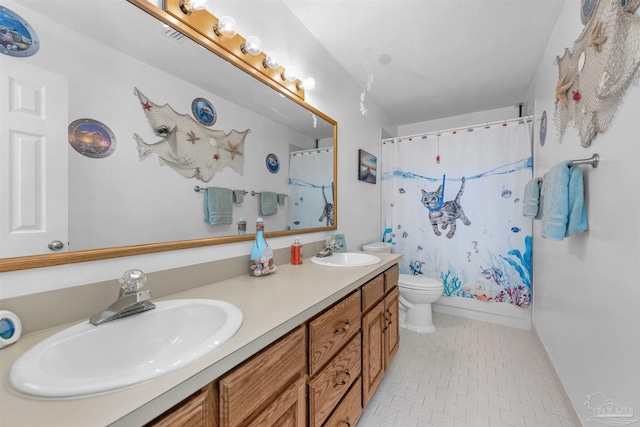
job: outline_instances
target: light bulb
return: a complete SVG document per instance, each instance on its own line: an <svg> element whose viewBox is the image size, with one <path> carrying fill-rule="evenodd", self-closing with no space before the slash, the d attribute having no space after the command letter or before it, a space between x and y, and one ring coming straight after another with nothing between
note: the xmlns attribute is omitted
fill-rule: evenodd
<svg viewBox="0 0 640 427"><path fill-rule="evenodd" d="M297 72L295 69L291 68L286 68L282 75L283 79L293 82L297 79Z"/></svg>
<svg viewBox="0 0 640 427"><path fill-rule="evenodd" d="M223 36L227 38L233 38L237 33L237 23L232 17L228 16L224 16L219 19L217 29L213 31L219 36Z"/></svg>
<svg viewBox="0 0 640 427"><path fill-rule="evenodd" d="M265 60L264 61L264 66L273 69L277 69L280 65L280 60L279 56L276 51L275 53L274 51L268 53Z"/></svg>
<svg viewBox="0 0 640 427"><path fill-rule="evenodd" d="M251 36L246 39L246 41L244 45L243 53L248 53L255 56L260 54L261 52L262 43L260 39L255 36Z"/></svg>
<svg viewBox="0 0 640 427"><path fill-rule="evenodd" d="M206 8L208 0L188 0L187 3L189 3L191 11L192 10L201 10Z"/></svg>
<svg viewBox="0 0 640 427"><path fill-rule="evenodd" d="M207 4L207 0L182 0L178 3L180 8L183 13L188 15L194 10L201 10L206 8Z"/></svg>
<svg viewBox="0 0 640 427"><path fill-rule="evenodd" d="M315 79L311 78L313 77L309 77L305 79L297 86L301 89L310 90L312 90L315 86Z"/></svg>

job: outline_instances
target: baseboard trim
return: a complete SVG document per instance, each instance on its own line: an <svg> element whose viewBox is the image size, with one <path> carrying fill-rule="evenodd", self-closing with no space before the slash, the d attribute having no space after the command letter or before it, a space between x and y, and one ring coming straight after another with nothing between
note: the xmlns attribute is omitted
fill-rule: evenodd
<svg viewBox="0 0 640 427"><path fill-rule="evenodd" d="M531 307L523 308L510 304L491 302L493 301L483 301L467 298L453 297L449 297L442 295L432 306L433 311L477 320L484 321L527 330L531 329Z"/></svg>
<svg viewBox="0 0 640 427"><path fill-rule="evenodd" d="M574 426L578 427L583 426L573 405L559 377L542 341L539 336L535 327L535 324L532 320L531 325L531 330L538 346L539 346L542 351L543 356L548 367L555 385L561 396L562 403L566 410Z"/></svg>

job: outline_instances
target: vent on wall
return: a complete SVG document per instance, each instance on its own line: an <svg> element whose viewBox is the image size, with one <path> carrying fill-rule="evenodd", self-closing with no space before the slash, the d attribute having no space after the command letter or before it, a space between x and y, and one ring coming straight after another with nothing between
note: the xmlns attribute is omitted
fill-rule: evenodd
<svg viewBox="0 0 640 427"><path fill-rule="evenodd" d="M177 43L181 42L185 37L183 34L170 27L166 25L163 25L161 32L163 34L167 37L173 41Z"/></svg>

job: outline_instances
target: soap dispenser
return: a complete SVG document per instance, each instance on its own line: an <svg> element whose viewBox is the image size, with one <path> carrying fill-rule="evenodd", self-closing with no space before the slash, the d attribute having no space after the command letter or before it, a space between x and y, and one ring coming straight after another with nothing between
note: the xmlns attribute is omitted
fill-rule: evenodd
<svg viewBox="0 0 640 427"><path fill-rule="evenodd" d="M249 269L249 274L252 276L263 276L276 271L277 269L273 259L273 252L271 248L269 248L264 236L264 223L262 218L257 218L256 223L256 238L250 254Z"/></svg>

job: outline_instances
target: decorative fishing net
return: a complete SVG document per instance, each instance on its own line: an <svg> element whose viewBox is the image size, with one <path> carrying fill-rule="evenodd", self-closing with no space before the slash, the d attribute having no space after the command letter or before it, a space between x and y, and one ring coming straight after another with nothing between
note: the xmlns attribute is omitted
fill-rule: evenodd
<svg viewBox="0 0 640 427"><path fill-rule="evenodd" d="M566 48L562 57L557 57L559 73L556 95L555 122L560 140L568 124L573 123L578 130L582 146L588 147L597 133L605 131L610 124L628 88L637 78L640 68L640 17L633 15L640 5L640 0L597 0L593 13L574 45L573 52Z"/></svg>
<svg viewBox="0 0 640 427"><path fill-rule="evenodd" d="M147 143L138 135L134 133L134 138L137 142L139 157L143 160L152 153L157 154L161 165L167 165L186 178L194 177L204 182L210 181L213 176L224 168L229 167L242 175L244 162L244 142L249 129L242 132L233 130L229 133L219 130L209 129L201 125L188 115L179 114L167 104L160 106L152 102L135 87L134 93L139 99L145 114L155 133L163 139L155 143Z"/></svg>

